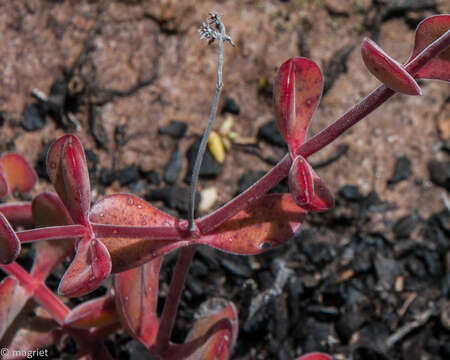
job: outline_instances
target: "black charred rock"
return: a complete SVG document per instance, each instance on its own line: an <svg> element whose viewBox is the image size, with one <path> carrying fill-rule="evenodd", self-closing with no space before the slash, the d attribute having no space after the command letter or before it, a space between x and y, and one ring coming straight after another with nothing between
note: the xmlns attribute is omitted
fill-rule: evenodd
<svg viewBox="0 0 450 360"><path fill-rule="evenodd" d="M97 145L102 148L107 149L110 141L108 135L104 126L100 112L100 107L96 106L91 106L89 113L89 130L93 137ZM70 127L70 125L63 121L63 127ZM66 117L62 116L62 120Z"/></svg>
<svg viewBox="0 0 450 360"><path fill-rule="evenodd" d="M203 284L197 279L190 274L188 274L186 280L186 286L187 290L191 293L192 299L194 299L198 300L204 296L205 296L205 293Z"/></svg>
<svg viewBox="0 0 450 360"><path fill-rule="evenodd" d="M416 257L417 256L411 255L413 256L409 256L406 262L406 269L414 276L420 279L424 279L427 277L427 273L423 262Z"/></svg>
<svg viewBox="0 0 450 360"><path fill-rule="evenodd" d="M98 156L94 151L90 149L86 149L85 152L85 154L88 166L89 172L91 177L94 178L95 174L97 170L97 166L99 162L98 160Z"/></svg>
<svg viewBox="0 0 450 360"><path fill-rule="evenodd" d="M442 281L441 290L442 296L449 300L450 300L450 273L448 273L443 277Z"/></svg>
<svg viewBox="0 0 450 360"><path fill-rule="evenodd" d="M400 156L402 157L397 158L396 162L394 166L394 170L392 175L388 182L389 185L395 185L400 182L407 179L412 175L411 162L408 157L404 156Z"/></svg>
<svg viewBox="0 0 450 360"><path fill-rule="evenodd" d="M224 102L221 110L221 114L229 113L235 115L239 115L240 113L240 108L233 98L227 97Z"/></svg>
<svg viewBox="0 0 450 360"><path fill-rule="evenodd" d="M300 251L306 255L311 263L321 267L332 261L335 257L336 253L330 245L323 243L311 241L303 241L300 246L301 250Z"/></svg>
<svg viewBox="0 0 450 360"><path fill-rule="evenodd" d="M6 113L4 111L0 111L0 127L4 125L6 121L7 117Z"/></svg>
<svg viewBox="0 0 450 360"><path fill-rule="evenodd" d="M203 178L214 178L218 176L221 172L223 168L223 165L217 162L208 150L205 152L200 170L199 176ZM188 163L188 172L184 181L188 184L190 184L192 173L200 143L200 140L198 140L190 147L187 153Z"/></svg>
<svg viewBox="0 0 450 360"><path fill-rule="evenodd" d="M401 267L399 262L393 259L378 254L375 260L375 267L379 283L382 288L386 290L390 289L394 283L396 277L400 275L402 271L402 267Z"/></svg>
<svg viewBox="0 0 450 360"><path fill-rule="evenodd" d="M133 339L126 343L125 348L125 349L119 352L119 354L118 358L122 359L135 360L147 359L149 355L148 351L144 345Z"/></svg>
<svg viewBox="0 0 450 360"><path fill-rule="evenodd" d="M350 311L342 314L339 320L335 326L336 331L339 337L343 343L348 343L352 336L362 325L366 319L362 314L357 311Z"/></svg>
<svg viewBox="0 0 450 360"><path fill-rule="evenodd" d="M164 179L166 183L171 184L171 185L175 183L179 176L181 170L182 164L182 155L180 150L178 144L177 144L171 155L167 164L164 170Z"/></svg>
<svg viewBox="0 0 450 360"><path fill-rule="evenodd" d="M116 126L114 130L114 139L117 146L122 146L126 144L128 140L126 131L127 129L126 125L119 125L121 126Z"/></svg>
<svg viewBox="0 0 450 360"><path fill-rule="evenodd" d="M42 109L38 104L26 104L23 113L21 125L25 131L35 131L40 129L44 127L45 123L45 114Z"/></svg>
<svg viewBox="0 0 450 360"><path fill-rule="evenodd" d="M189 189L187 187L175 186L167 186L161 189L152 189L147 193L146 198L148 200L153 200L157 201L159 200L164 202L168 208L180 211L182 214L186 214L188 210ZM198 204L200 196L197 192L196 201L196 208L198 208Z"/></svg>
<svg viewBox="0 0 450 360"><path fill-rule="evenodd" d="M364 200L365 198L363 194L360 191L359 187L355 185L344 185L339 189L338 194L345 200L355 202L360 202Z"/></svg>
<svg viewBox="0 0 450 360"><path fill-rule="evenodd" d="M431 181L435 184L439 186L443 187L450 192L450 161L442 162L435 160L430 160L428 163L428 169Z"/></svg>
<svg viewBox="0 0 450 360"><path fill-rule="evenodd" d="M409 215L408 215L401 218L395 222L392 229L394 234L397 239L404 239L409 237L417 225L420 219L418 215L414 213Z"/></svg>
<svg viewBox="0 0 450 360"><path fill-rule="evenodd" d="M47 144L44 145L43 150L39 153L35 163L35 169L39 177L48 181L50 181L47 171L46 162L47 154L49 149L53 142L52 141Z"/></svg>
<svg viewBox="0 0 450 360"><path fill-rule="evenodd" d="M235 257L233 260L225 258L220 258L219 261L223 269L225 270L232 275L235 276L247 278L251 276L252 272L252 271L246 260L238 260L241 259L247 259L245 258L241 258Z"/></svg>
<svg viewBox="0 0 450 360"><path fill-rule="evenodd" d="M148 183L151 185L159 186L161 183L161 179L159 173L155 170L151 170L147 172L141 172L141 173Z"/></svg>
<svg viewBox="0 0 450 360"><path fill-rule="evenodd" d="M121 186L126 186L138 181L139 179L139 175L138 170L136 165L132 165L119 171L118 175L118 179Z"/></svg>
<svg viewBox="0 0 450 360"><path fill-rule="evenodd" d="M175 139L181 139L185 134L187 130L188 126L185 122L180 121L176 120L171 120L169 124L166 126L158 129L158 133L161 135L168 135Z"/></svg>
<svg viewBox="0 0 450 360"><path fill-rule="evenodd" d="M287 147L287 145L280 133L278 129L277 125L275 121L270 121L259 128L257 136L258 138L267 142L273 145L285 148Z"/></svg>
<svg viewBox="0 0 450 360"><path fill-rule="evenodd" d="M250 171L246 172L239 178L238 183L238 187L237 194L239 194L243 192L257 181L263 176L265 175L265 171Z"/></svg>
<svg viewBox="0 0 450 360"><path fill-rule="evenodd" d="M115 174L111 169L107 168L101 168L100 170L99 179L99 183L102 185L106 187L111 185L114 181L116 179L116 175Z"/></svg>

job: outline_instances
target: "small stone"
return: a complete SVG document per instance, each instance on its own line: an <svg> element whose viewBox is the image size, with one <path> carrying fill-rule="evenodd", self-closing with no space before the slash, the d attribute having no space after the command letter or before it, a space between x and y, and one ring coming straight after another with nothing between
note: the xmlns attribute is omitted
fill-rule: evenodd
<svg viewBox="0 0 450 360"><path fill-rule="evenodd" d="M159 173L155 170L151 170L147 172L142 172L143 177L145 178L148 183L152 185L159 186L161 183L161 181Z"/></svg>
<svg viewBox="0 0 450 360"><path fill-rule="evenodd" d="M252 271L248 263L244 263L243 261L239 261L236 259L247 259L245 258L240 258L236 257L235 260L230 260L226 258L220 258L219 260L223 268L232 275L240 277L248 278L252 275Z"/></svg>
<svg viewBox="0 0 450 360"><path fill-rule="evenodd" d="M443 187L450 192L450 161L445 162L441 162L436 160L430 160L428 163L428 169L431 181L435 184Z"/></svg>
<svg viewBox="0 0 450 360"><path fill-rule="evenodd" d="M217 176L222 172L223 166L215 160L209 151L206 151L203 158L202 164L200 168L199 176L203 178L213 178ZM187 153L188 163L188 171L185 180L186 184L190 184L193 169L199 146L201 140L198 140L190 147Z"/></svg>
<svg viewBox="0 0 450 360"><path fill-rule="evenodd" d="M235 115L239 115L240 113L240 108L233 98L227 97L224 102L221 110L221 114L224 114L229 113Z"/></svg>
<svg viewBox="0 0 450 360"><path fill-rule="evenodd" d="M342 314L339 320L335 326L336 331L339 337L343 343L348 343L353 335L361 326L366 320L364 316L360 313L356 311L347 312Z"/></svg>
<svg viewBox="0 0 450 360"><path fill-rule="evenodd" d="M118 178L119 182L121 186L126 186L139 180L139 175L138 170L136 165L132 165L132 166L127 167L119 171Z"/></svg>
<svg viewBox="0 0 450 360"><path fill-rule="evenodd" d="M44 127L45 123L45 115L38 104L26 104L23 112L23 116L21 124L25 131L35 131L40 129Z"/></svg>
<svg viewBox="0 0 450 360"><path fill-rule="evenodd" d="M171 120L169 124L166 126L158 129L158 133L161 135L168 135L175 139L179 139L183 137L185 134L188 127L188 125L184 122L176 120Z"/></svg>
<svg viewBox="0 0 450 360"><path fill-rule="evenodd" d="M215 187L211 187L201 191L200 195L199 210L201 212L206 212L210 210L214 205L216 202L218 195L217 190Z"/></svg>
<svg viewBox="0 0 450 360"><path fill-rule="evenodd" d="M310 262L320 267L321 267L332 261L335 257L336 253L333 248L328 245L327 244L313 241L305 241L300 244L301 252L305 254Z"/></svg>
<svg viewBox="0 0 450 360"><path fill-rule="evenodd" d="M6 113L4 111L0 111L0 127L4 125L6 121L7 117Z"/></svg>
<svg viewBox="0 0 450 360"><path fill-rule="evenodd" d="M111 185L114 181L116 177L114 173L111 169L106 168L102 168L100 169L99 182L100 184L106 187Z"/></svg>
<svg viewBox="0 0 450 360"><path fill-rule="evenodd" d="M258 138L267 142L273 145L285 148L287 147L287 145L280 133L278 129L277 125L275 121L270 121L259 128L257 136Z"/></svg>
<svg viewBox="0 0 450 360"><path fill-rule="evenodd" d="M421 279L425 279L427 275L426 272L425 267L422 261L421 261L414 256L409 256L406 262L406 268L412 275Z"/></svg>
<svg viewBox="0 0 450 360"><path fill-rule="evenodd" d="M46 180L50 181L47 171L46 160L47 162L47 154L49 149L53 142L53 141L43 145L43 150L39 153L35 163L35 169L39 177Z"/></svg>
<svg viewBox="0 0 450 360"><path fill-rule="evenodd" d="M340 196L344 199L348 201L356 202L360 202L364 200L364 196L360 191L359 187L355 185L345 185L340 188L338 192Z"/></svg>
<svg viewBox="0 0 450 360"><path fill-rule="evenodd" d="M441 277L443 273L443 266L441 257L439 253L435 251L427 250L423 250L419 253L419 257L424 260L423 261L425 265L426 270L429 275L433 277Z"/></svg>
<svg viewBox="0 0 450 360"><path fill-rule="evenodd" d="M414 213L415 214L408 215L401 218L395 222L392 229L394 234L397 239L404 239L409 237L416 226L419 220L419 216L418 215Z"/></svg>
<svg viewBox="0 0 450 360"><path fill-rule="evenodd" d="M186 214L188 210L189 192L189 188L173 185L175 186L167 186L161 189L152 189L147 193L146 198L148 200L153 200L157 201L160 200L164 202L166 206L172 209L180 211L182 214ZM198 207L199 195L197 192L196 201L196 210Z"/></svg>
<svg viewBox="0 0 450 360"><path fill-rule="evenodd" d="M186 280L186 286L187 290L191 293L193 299L198 299L204 296L205 294L204 287L200 281L195 278L190 274L188 274Z"/></svg>
<svg viewBox="0 0 450 360"><path fill-rule="evenodd" d="M261 270L263 271L258 271L256 275L256 280L260 289L265 290L270 288L273 287L274 282L275 280L271 272L267 270Z"/></svg>
<svg viewBox="0 0 450 360"><path fill-rule="evenodd" d="M176 181L178 177L181 170L182 164L182 154L179 148L178 144L177 144L171 155L167 164L164 170L164 179L166 183L170 184L174 184Z"/></svg>
<svg viewBox="0 0 450 360"><path fill-rule="evenodd" d="M192 264L191 268L189 270L193 277L204 277L208 276L209 272L208 267L201 261L195 260Z"/></svg>
<svg viewBox="0 0 450 360"><path fill-rule="evenodd" d="M148 351L145 346L141 344L141 343L133 339L128 342L127 342L125 347L126 349L123 354L119 352L119 358L125 358L131 360L138 360L148 358Z"/></svg>
<svg viewBox="0 0 450 360"><path fill-rule="evenodd" d="M89 117L89 130L95 140L97 145L108 150L109 140L108 134L104 126L104 122L101 115L101 110L99 106L92 106L90 110ZM64 116L60 116L61 122L64 128L69 128L74 126L71 124L66 121Z"/></svg>
<svg viewBox="0 0 450 360"><path fill-rule="evenodd" d="M308 314L310 314L316 318L317 320L324 321L331 321L336 320L339 315L339 311L336 307L332 306L310 305L307 309Z"/></svg>
<svg viewBox="0 0 450 360"><path fill-rule="evenodd" d="M389 180L387 181L388 185L394 185L402 181L407 179L412 175L411 162L408 157L404 156L400 156L402 157L397 158L394 168L393 174Z"/></svg>
<svg viewBox="0 0 450 360"><path fill-rule="evenodd" d="M248 171L241 176L238 181L238 187L237 194L239 194L243 192L257 181L263 176L265 175L265 171Z"/></svg>
<svg viewBox="0 0 450 360"><path fill-rule="evenodd" d="M92 150L90 149L86 149L85 152L86 159L88 166L89 171L91 178L94 178L97 168L98 163L99 163L98 159L98 155Z"/></svg>
<svg viewBox="0 0 450 360"><path fill-rule="evenodd" d="M402 270L399 262L393 259L389 258L383 256L378 254L375 260L375 267L379 283L382 288L386 290L390 289L394 283L397 276L401 274Z"/></svg>
<svg viewBox="0 0 450 360"><path fill-rule="evenodd" d="M449 300L450 300L450 273L447 273L443 279L442 280L441 292L443 297Z"/></svg>
<svg viewBox="0 0 450 360"><path fill-rule="evenodd" d="M117 146L122 146L126 144L128 140L126 133L126 125L119 125L121 126L116 126L114 130L114 139Z"/></svg>

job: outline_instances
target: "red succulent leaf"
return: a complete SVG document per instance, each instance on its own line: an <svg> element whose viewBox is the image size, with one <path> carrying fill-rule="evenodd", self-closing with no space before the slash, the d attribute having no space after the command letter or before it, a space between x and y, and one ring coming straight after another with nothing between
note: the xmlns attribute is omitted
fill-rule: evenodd
<svg viewBox="0 0 450 360"><path fill-rule="evenodd" d="M200 312L200 317L195 323L188 335L184 344L178 350L178 354L181 349L185 360L195 360L199 359L210 360L224 360L228 359L230 352L234 345L237 337L238 329L238 313L233 303L218 298L214 298L201 305Z"/></svg>
<svg viewBox="0 0 450 360"><path fill-rule="evenodd" d="M107 249L104 244L96 239L91 239L89 235L78 242L74 259L63 276L59 285L58 291L59 295L71 297L84 295L96 289L109 275L111 271L111 259Z"/></svg>
<svg viewBox="0 0 450 360"><path fill-rule="evenodd" d="M43 280L47 277L53 268L62 261L65 257L69 256L73 253L74 243L71 239L56 241L40 241L34 244L36 250L36 254L31 272L34 277ZM32 202L32 216L36 227L43 227L74 224L72 218L58 196L52 193L44 192L36 196Z"/></svg>
<svg viewBox="0 0 450 360"><path fill-rule="evenodd" d="M29 164L21 155L14 153L7 153L0 158L0 168L3 175L6 180L10 192L13 192L17 190L23 193L29 192L35 184L37 180L37 175L33 168Z"/></svg>
<svg viewBox="0 0 450 360"><path fill-rule="evenodd" d="M328 210L334 206L334 198L328 189L307 161L303 157L299 155L294 160L291 166L288 179L289 188L293 198L297 205L309 211L319 212Z"/></svg>
<svg viewBox="0 0 450 360"><path fill-rule="evenodd" d="M402 65L392 58L379 47L376 43L365 37L361 46L361 54L364 62L367 68L370 72L373 75L385 85L395 91L409 95L421 95L421 90L419 86L412 76L404 69Z"/></svg>
<svg viewBox="0 0 450 360"><path fill-rule="evenodd" d="M90 219L92 223L119 225L144 226L157 226L178 228L178 220L171 216L155 208L140 198L130 194L116 194L107 197L95 204L91 210ZM163 241L152 239L139 239L110 237L112 238L99 238L106 246L111 256L113 273L121 272L143 264L148 261L156 258L183 245L183 242L171 241Z"/></svg>
<svg viewBox="0 0 450 360"><path fill-rule="evenodd" d="M116 294L116 304L122 325L135 338L149 348L156 339L159 327L157 313L159 274L162 260L162 256L141 266L118 274L114 276L114 286Z"/></svg>
<svg viewBox="0 0 450 360"><path fill-rule="evenodd" d="M422 21L418 26L416 30L414 49L408 63L410 62L424 49L443 34L450 30L450 14L445 14L443 15L438 15L432 16ZM447 48L437 57L428 62L416 75L416 78L429 79L438 79L450 82L450 48Z"/></svg>
<svg viewBox="0 0 450 360"><path fill-rule="evenodd" d="M310 353L297 358L297 360L332 360L332 357L327 354L323 353L316 352L314 353Z"/></svg>
<svg viewBox="0 0 450 360"><path fill-rule="evenodd" d="M3 338L1 346L8 349L8 354L3 354L2 359L24 359L23 354L29 351L38 350L55 343L62 334L57 324L48 313L48 312L38 305L33 311L28 312L17 318ZM45 354L44 350L41 351Z"/></svg>
<svg viewBox="0 0 450 360"><path fill-rule="evenodd" d="M312 116L317 107L321 97L323 89L323 79L321 71L315 62L305 58L297 57L288 60L282 64L278 71L274 85L274 104L277 123L279 129L282 136L289 146L291 153L294 153L297 148L304 142L309 124Z"/></svg>
<svg viewBox="0 0 450 360"><path fill-rule="evenodd" d="M31 205L33 221L37 227L45 227L63 225L69 225L74 224L74 222L66 208L58 196L53 193L47 192L42 192L36 196L33 200Z"/></svg>
<svg viewBox="0 0 450 360"><path fill-rule="evenodd" d="M261 253L269 248L281 245L290 239L299 228L305 216L306 211L296 205L289 194L271 194L264 196L253 202L213 231L200 239L198 242L227 252L246 255L257 254Z"/></svg>
<svg viewBox="0 0 450 360"><path fill-rule="evenodd" d="M4 214L4 215L13 226L28 226L33 225L31 209L31 202L9 202L0 204L0 212Z"/></svg>
<svg viewBox="0 0 450 360"><path fill-rule="evenodd" d="M47 170L50 178L58 194L76 223L88 226L88 215L90 204L90 186L88 169L84 151L82 145L76 136L70 135L64 135L51 146L47 155Z"/></svg>
<svg viewBox="0 0 450 360"><path fill-rule="evenodd" d="M1 212L0 215L0 264L8 264L12 262L16 259L19 254L21 247L20 241L16 234L7 220Z"/></svg>
<svg viewBox="0 0 450 360"><path fill-rule="evenodd" d="M3 173L0 168L0 198L4 197L8 192L9 190L8 185L6 179L3 174Z"/></svg>
<svg viewBox="0 0 450 360"><path fill-rule="evenodd" d="M84 329L90 329L94 327L104 327L118 322L114 297L108 296L104 296L82 303L73 309L72 309L65 319L64 324L72 327Z"/></svg>
<svg viewBox="0 0 450 360"><path fill-rule="evenodd" d="M21 311L31 296L31 293L27 292L25 288L20 285L18 280L12 277L5 277L0 284L0 340Z"/></svg>

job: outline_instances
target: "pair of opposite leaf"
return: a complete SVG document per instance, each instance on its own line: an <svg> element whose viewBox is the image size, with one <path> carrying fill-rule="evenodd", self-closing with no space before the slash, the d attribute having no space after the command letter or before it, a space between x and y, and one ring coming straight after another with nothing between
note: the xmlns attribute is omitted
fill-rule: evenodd
<svg viewBox="0 0 450 360"><path fill-rule="evenodd" d="M421 90L415 79L435 79L450 82L450 49L448 48L442 52L439 56L433 59L420 69L414 77L405 70L404 66L400 64L383 51L379 46L369 39L365 38L363 42L361 49L362 58L368 70L384 84L391 89L398 92L409 95L421 95ZM415 42L413 51L405 66L411 63L417 55L440 36L449 31L450 14L433 16L422 21L419 25L416 31Z"/></svg>
<svg viewBox="0 0 450 360"><path fill-rule="evenodd" d="M22 156L16 153L6 153L0 159L0 199L17 191L24 193L28 193L33 187L37 180L37 176L34 170ZM4 264L11 263L18 255L21 249L20 242L16 239L13 231L7 220L7 216L14 219L16 224L21 225L30 225L26 219L30 214L13 214L9 213L3 214L0 210L0 237L3 239L0 242L0 263ZM14 207L9 206L10 211L14 211Z"/></svg>
<svg viewBox="0 0 450 360"><path fill-rule="evenodd" d="M21 283L14 277L8 276L0 284L0 343L11 350L31 351L53 344L65 333L74 337L80 348L80 352L88 354L82 359L112 359L103 344L103 340L113 331L122 326L134 337L149 348L154 345L159 327L157 313L158 287L158 277L162 257L136 268L117 274L114 278L115 297L108 295L83 303L71 310L66 308L56 314L42 306L32 303L35 315L31 320L23 310L29 299L34 298L40 303L38 291L46 287L45 280L55 266L73 253L73 238L59 241L40 241L35 244L35 256L31 273L27 274L18 264L4 265L3 269L8 273L10 266L23 273L22 280L26 278L25 283ZM223 300L216 306L196 321L184 344L169 344L169 348L163 354L164 359L181 359L192 360L200 358L226 360L237 336L237 312L233 304ZM36 227L41 228L73 224L73 219L58 196L51 193L41 193L33 199L32 206L33 221Z"/></svg>
<svg viewBox="0 0 450 360"><path fill-rule="evenodd" d="M324 211L330 209L334 204L333 196L306 160L297 151L304 142L309 124L313 113L316 109L322 95L323 81L321 72L318 66L309 59L299 57L290 59L281 65L277 75L274 87L274 102L277 124L282 136L287 143L292 161L288 180L290 191L296 204L309 211ZM406 71L404 67L388 55L374 42L366 38L362 43L361 52L364 63L370 72L385 85L392 90L409 95L421 95L421 90L414 77ZM450 15L438 15L426 19L420 23L416 31L414 49L406 65L413 61L417 55L440 36L449 31L450 23ZM437 57L428 62L415 76L418 79L436 79L450 81L450 49L446 49Z"/></svg>

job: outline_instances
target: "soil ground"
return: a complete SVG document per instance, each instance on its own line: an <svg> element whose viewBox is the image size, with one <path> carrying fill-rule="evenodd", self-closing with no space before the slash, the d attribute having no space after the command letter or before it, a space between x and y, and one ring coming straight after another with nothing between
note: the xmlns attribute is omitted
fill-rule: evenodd
<svg viewBox="0 0 450 360"><path fill-rule="evenodd" d="M326 83L324 96L311 124L309 135L319 132L380 84L364 67L358 47L365 35L375 39L386 52L402 63L412 51L415 27L425 16L450 12L450 4L446 0L384 1L380 0L192 1L88 1L0 0L0 105L1 115L0 152L15 150L32 162L42 177L36 192L51 188L42 169L42 157L48 144L67 131L76 134L88 148L94 201L114 192L127 191L149 198L148 191L162 189L169 184L148 181L152 169L161 177L176 145L184 156L175 185L185 186L184 179L188 170L187 151L201 134L207 120L215 90L217 47L200 40L197 30L210 11L220 12L236 46L225 46L222 109L226 99L233 99L240 109L218 114L217 127L231 116L237 137L217 177L202 179L198 189L216 188L216 208L236 195L239 179L271 168L268 158L279 159L286 149L272 145L258 137L259 128L274 120L271 90L277 67L290 56L306 56L317 62L323 70ZM199 304L211 296L223 296L235 302L240 310L240 334L232 359L293 359L306 351L325 350L339 359L450 359L450 256L449 225L448 190L430 181L431 160L448 167L450 131L450 94L448 84L436 81L422 83L422 97L408 97L398 95L311 159L316 165L336 156L316 170L338 199L336 209L326 214L308 216L303 232L288 245L255 257L235 257L205 249L197 256L180 312L175 338L182 342ZM282 267L291 274L278 295L259 305L256 315L249 316L251 300L272 286ZM142 359L131 338L119 335L108 344L116 357ZM37 94L51 99L56 106L40 119L25 119L24 108L38 103ZM187 131L179 140L157 132L174 120L186 123ZM156 206L178 216L178 210L160 201L151 201ZM168 270L162 274L162 295L167 288Z"/></svg>

